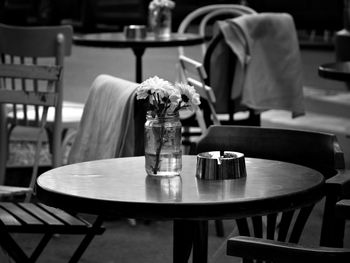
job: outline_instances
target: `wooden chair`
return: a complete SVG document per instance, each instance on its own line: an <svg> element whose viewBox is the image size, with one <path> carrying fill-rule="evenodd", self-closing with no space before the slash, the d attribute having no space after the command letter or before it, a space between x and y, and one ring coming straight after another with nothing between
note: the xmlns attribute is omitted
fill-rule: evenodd
<svg viewBox="0 0 350 263"><path fill-rule="evenodd" d="M298 245L290 243L259 238L242 236L238 236L232 238L227 241L227 255L232 256L241 257L247 260L256 260L260 262L282 262L286 263L291 262L302 262L300 263L312 262L331 263L335 262L344 263L350 261L350 249L344 248L322 247L314 247ZM336 214L344 218L350 219L350 200L343 200L338 202L336 206L338 213Z"/></svg>
<svg viewBox="0 0 350 263"><path fill-rule="evenodd" d="M260 125L260 115L248 108L240 105L239 101L231 101L230 88L223 92L218 92L217 84L212 76L212 61L214 61L218 49L221 50L222 46L221 40L223 40L222 36L217 37L214 24L216 21L230 18L234 18L246 14L256 14L256 11L244 5L228 4L218 4L200 7L186 16L181 23L178 30L179 33L188 32L193 24L194 23L199 20L198 33L207 40L211 40L202 44L202 58L200 58L208 75L204 82L209 86L214 85L213 90L220 97L216 96L222 106L219 107L220 111L216 111L224 118L221 118L221 124L254 125ZM222 75L221 83L227 83L227 85L231 87L234 75L234 74L230 72L234 72L235 64L237 59L231 52L227 52L228 55L222 58L222 63L227 66L227 70L219 74ZM178 52L180 56L185 54L183 47L179 47ZM225 106L226 110L220 110Z"/></svg>
<svg viewBox="0 0 350 263"><path fill-rule="evenodd" d="M28 188L5 186L0 185L0 198L13 200L10 202L0 202L0 245L16 263L35 262L54 234L80 234L85 236L72 257L70 262L77 262L93 238L97 234L102 234L104 230L101 226L102 221L99 217L93 225L88 222L61 210L48 207L38 203L29 203L34 190L37 175L39 154L46 126L49 107L55 106L61 94L57 86L62 77L62 66L49 66L10 64L0 64L0 114L1 118L0 122L1 134L6 134L7 130L7 104L13 105L15 111L18 105L25 107L34 107L36 111L35 120L31 120L32 125L36 125L39 129L35 154L35 160L29 187ZM28 257L25 252L11 235L14 233L35 233L44 234L38 245ZM8 89L7 82L21 82L23 81L35 83L33 88L29 90L17 89ZM19 202L14 197L18 198L24 194L26 195L25 202ZM1 141L2 145L7 140L6 136L2 136ZM59 35L59 44L63 39L63 35ZM13 123L16 124L19 120L13 118Z"/></svg>
<svg viewBox="0 0 350 263"><path fill-rule="evenodd" d="M242 236L238 236L228 240L227 247L227 255L240 257L251 260L258 260L255 262L272 262L295 263L293 262L304 263L314 262L323 263L345 263L350 261L350 249L343 248L321 247L309 247L283 242L251 237Z"/></svg>
<svg viewBox="0 0 350 263"><path fill-rule="evenodd" d="M323 245L329 245L336 246L339 240L337 240L337 234L344 229L343 221L337 219L333 216L335 204L343 195L349 187L350 183L350 175L344 172L345 165L343 153L340 148L335 135L325 133L296 130L268 128L245 126L232 126L226 125L218 126L212 125L207 131L197 142L196 152L217 151L233 151L242 152L247 157L270 159L294 163L306 166L317 170L322 173L327 181L327 185L325 193L326 199L324 210L322 230L320 243ZM240 219L236 220L240 235L262 237L264 222L267 227L267 238L272 239L277 238L281 241L286 241L296 243L298 242L305 224L312 210L313 205L303 208L297 213L294 211L284 211L277 228L277 214L270 214L266 210L266 219L261 216L252 217L253 234L250 230L248 219ZM274 235L278 232L278 238ZM291 232L287 232L290 228ZM286 233L290 233L289 237Z"/></svg>
<svg viewBox="0 0 350 263"><path fill-rule="evenodd" d="M221 124L216 113L215 108L215 104L216 100L215 95L210 87L205 84L205 80L207 77L206 73L202 64L190 58L181 55L179 58L179 62L183 78L187 83L195 88L201 98L201 103L200 108L195 113L188 116L184 116L180 112L180 116L183 128L182 137L183 135L183 145L188 146L192 146L191 137L197 137L207 130L207 126L213 123L219 125Z"/></svg>
<svg viewBox="0 0 350 263"><path fill-rule="evenodd" d="M83 104L68 102L63 102L64 58L71 54L72 36L74 30L69 26L29 27L23 27L0 24L0 51L2 64L22 64L55 65L60 67L61 72L60 77L50 89L55 90L57 94L55 101L49 108L47 120L45 126L52 155L52 166L56 167L62 164L62 142L67 142L66 134L71 134L69 131L76 129L79 123L83 109ZM20 126L36 126L36 120L39 112L38 107L14 105L7 104L7 120L8 128L6 132L1 134L4 143L1 146L0 169L0 184L4 184L4 179L6 168L7 154L10 136L15 127ZM41 89L39 81L28 82L29 81L10 81L6 82L6 88L11 89L36 90Z"/></svg>
<svg viewBox="0 0 350 263"><path fill-rule="evenodd" d="M212 32L208 32L208 28L211 28L213 21L220 19L236 17L243 14L248 14L257 13L252 9L244 5L232 4L215 4L213 5L208 5L200 7L189 13L181 22L178 29L178 33L182 33L189 32L193 27L194 23L199 22L198 33L206 39L210 39L212 36ZM178 50L179 55L185 55L184 48L180 46ZM202 55L204 56L206 49L206 43L203 43L201 47L202 49Z"/></svg>

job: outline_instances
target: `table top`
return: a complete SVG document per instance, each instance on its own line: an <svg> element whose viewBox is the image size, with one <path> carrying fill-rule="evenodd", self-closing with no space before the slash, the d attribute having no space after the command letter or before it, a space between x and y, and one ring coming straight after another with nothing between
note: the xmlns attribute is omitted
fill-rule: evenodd
<svg viewBox="0 0 350 263"><path fill-rule="evenodd" d="M350 62L347 62L343 61L345 62L340 62L326 63L320 66L319 67L318 72L320 76L326 78L341 81L350 81Z"/></svg>
<svg viewBox="0 0 350 263"><path fill-rule="evenodd" d="M306 167L284 162L252 158L246 158L247 177L238 179L226 180L203 180L195 178L196 156L183 156L181 177L161 178L146 176L144 165L144 156L138 157L108 159L74 164L55 168L40 175L37 181L37 196L42 203L65 209L71 209L78 212L107 215L111 214L131 218L168 219L200 219L235 218L298 207L308 202L312 203L320 198L324 183L324 178L319 172ZM310 196L316 196L313 200Z"/></svg>
<svg viewBox="0 0 350 263"><path fill-rule="evenodd" d="M134 48L157 47L165 47L186 46L200 44L204 41L203 37L197 34L187 33L172 33L169 38L161 38L155 37L154 33L147 33L147 36L144 38L126 38L123 32L113 32L111 33L96 33L79 35L75 35L73 38L74 44L85 46L97 47L124 48Z"/></svg>

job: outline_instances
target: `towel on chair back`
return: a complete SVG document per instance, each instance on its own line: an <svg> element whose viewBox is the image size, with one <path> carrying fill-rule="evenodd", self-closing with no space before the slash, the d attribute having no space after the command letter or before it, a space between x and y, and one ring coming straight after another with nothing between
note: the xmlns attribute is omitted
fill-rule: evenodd
<svg viewBox="0 0 350 263"><path fill-rule="evenodd" d="M69 155L68 163L73 163L101 159L132 156L134 155L135 137L134 128L134 108L137 83L114 77L107 75L100 75L94 81L92 85L85 105L81 122L74 142Z"/></svg>
<svg viewBox="0 0 350 263"><path fill-rule="evenodd" d="M238 61L235 68L233 86L231 90L231 98L234 99L241 96L241 103L252 108L257 110L280 109L292 111L293 116L304 115L304 106L302 85L302 68L301 59L296 31L293 19L289 14L279 13L262 13L251 15L243 15L233 19L218 22L219 28L223 34L227 44L237 56Z"/></svg>

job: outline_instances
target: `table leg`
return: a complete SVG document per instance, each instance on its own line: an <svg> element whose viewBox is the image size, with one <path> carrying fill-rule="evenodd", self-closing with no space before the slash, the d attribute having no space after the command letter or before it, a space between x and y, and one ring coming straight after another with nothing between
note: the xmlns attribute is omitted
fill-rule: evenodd
<svg viewBox="0 0 350 263"><path fill-rule="evenodd" d="M208 221L195 221L194 228L193 253L193 263L200 263L200 262L204 263L208 262Z"/></svg>
<svg viewBox="0 0 350 263"><path fill-rule="evenodd" d="M141 83L142 81L142 57L145 51L145 48L141 47L136 47L132 49L134 54L136 58L136 64L135 75L136 73L135 79L137 83Z"/></svg>
<svg viewBox="0 0 350 263"><path fill-rule="evenodd" d="M207 263L208 235L208 221L194 221L178 220L174 220L173 247L173 263L187 263L193 248L192 260L193 258L193 263Z"/></svg>

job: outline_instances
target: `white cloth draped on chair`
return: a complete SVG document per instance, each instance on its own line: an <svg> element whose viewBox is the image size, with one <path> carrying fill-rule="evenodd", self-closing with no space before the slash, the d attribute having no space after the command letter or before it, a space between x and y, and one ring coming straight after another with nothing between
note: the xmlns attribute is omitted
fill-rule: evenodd
<svg viewBox="0 0 350 263"><path fill-rule="evenodd" d="M235 69L233 86L230 98L234 99L241 96L241 103L256 110L280 109L292 111L292 116L295 117L305 114L304 105L302 67L301 59L296 31L293 19L289 14L281 13L259 13L261 14L243 15L233 19L218 22L219 29L223 34L226 42L235 54L238 59Z"/></svg>
<svg viewBox="0 0 350 263"><path fill-rule="evenodd" d="M94 81L92 85L85 105L83 114L76 138L72 146L67 163L73 163L85 161L118 157L125 157L134 155L135 138L134 133L134 108L137 83L132 82L122 79L107 75L99 75Z"/></svg>

